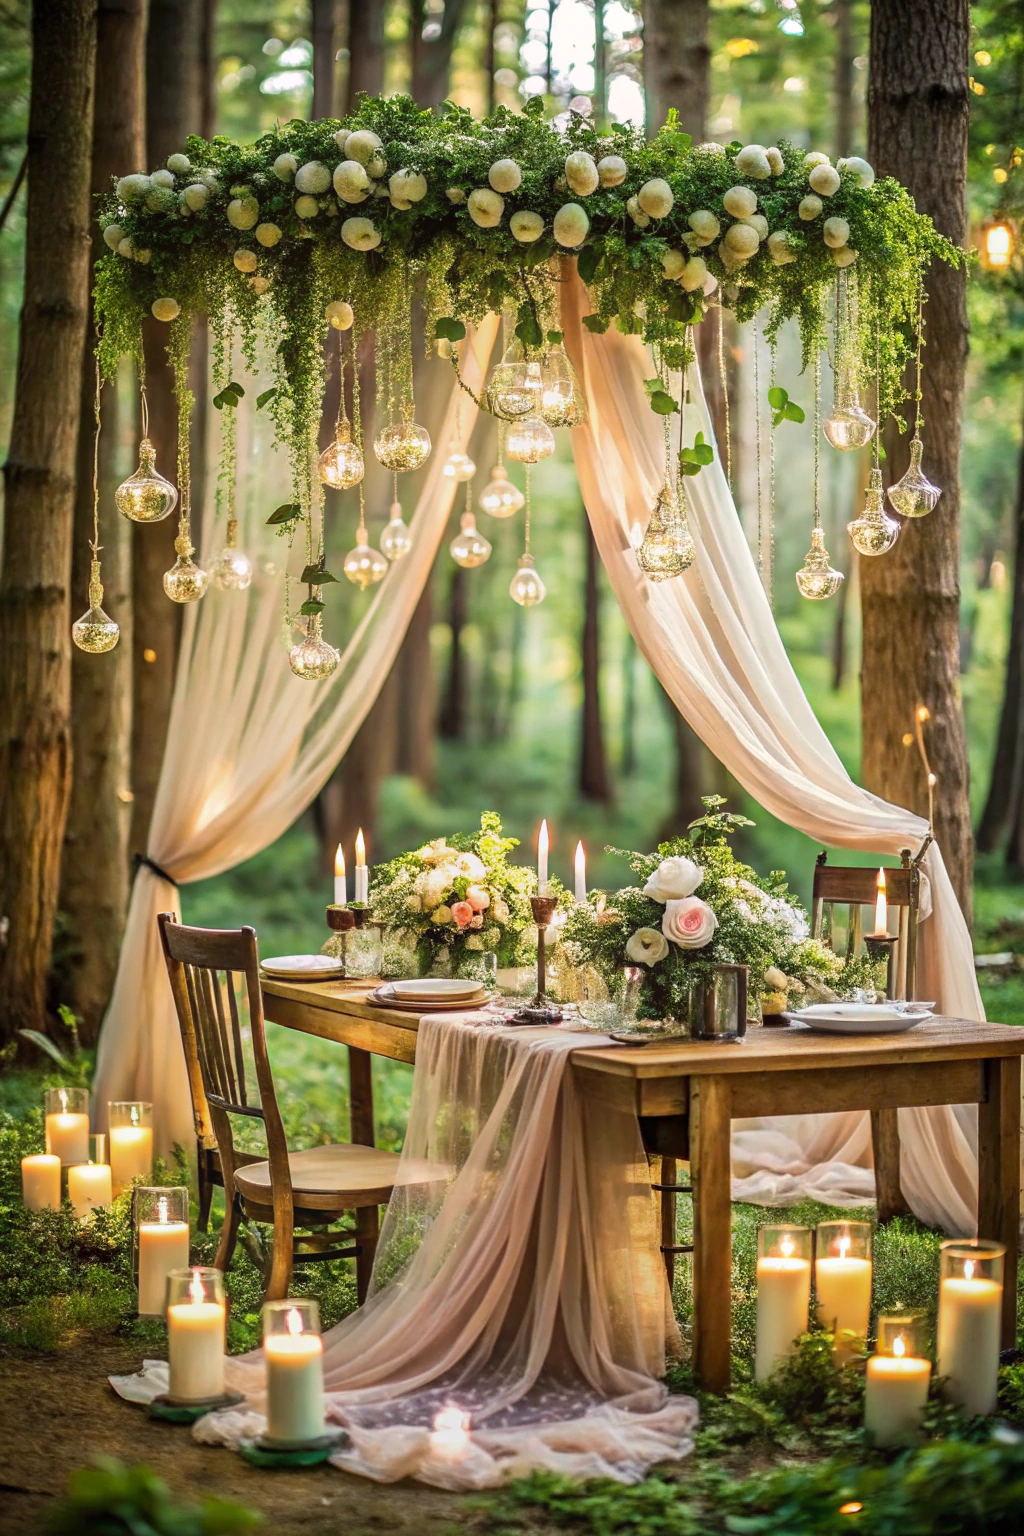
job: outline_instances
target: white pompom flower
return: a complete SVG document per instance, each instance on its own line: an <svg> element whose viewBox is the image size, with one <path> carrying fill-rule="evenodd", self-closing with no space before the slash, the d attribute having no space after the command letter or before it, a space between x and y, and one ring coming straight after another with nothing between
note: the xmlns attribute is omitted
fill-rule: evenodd
<svg viewBox="0 0 1024 1536"><path fill-rule="evenodd" d="M369 195L370 179L365 168L359 161L347 160L340 163L334 170L332 179L334 191L341 200L351 203L361 202Z"/></svg>
<svg viewBox="0 0 1024 1536"><path fill-rule="evenodd" d="M381 235L371 220L365 217L352 217L345 220L341 227L341 236L344 243L354 250L366 252L377 248L381 242Z"/></svg>
<svg viewBox="0 0 1024 1536"><path fill-rule="evenodd" d="M396 201L400 200L408 205L422 200L427 195L427 182L425 176L420 172L408 169L401 169L392 174L389 180L389 189L392 199Z"/></svg>
<svg viewBox="0 0 1024 1536"><path fill-rule="evenodd" d="M726 154L726 149L724 145L716 141L704 141L696 147L696 153L715 158L723 158Z"/></svg>
<svg viewBox="0 0 1024 1536"><path fill-rule="evenodd" d="M589 230L589 218L585 211L579 204L570 202L562 206L556 214L553 223L553 232L556 242L563 247L571 249L578 247L583 243Z"/></svg>
<svg viewBox="0 0 1024 1536"><path fill-rule="evenodd" d="M544 219L538 214L532 211L522 210L511 215L509 227L514 238L521 243L533 243L542 235L544 228Z"/></svg>
<svg viewBox="0 0 1024 1536"><path fill-rule="evenodd" d="M840 249L848 244L850 236L850 226L846 219L838 216L832 216L825 220L822 228L823 238L826 245L834 249Z"/></svg>
<svg viewBox="0 0 1024 1536"><path fill-rule="evenodd" d="M757 144L750 144L741 149L736 156L733 169L740 175L760 180L767 179L771 174L771 168L765 147Z"/></svg>
<svg viewBox="0 0 1024 1536"><path fill-rule="evenodd" d="M650 225L651 219L641 206L637 196L633 195L627 199L626 208L631 219L638 228L644 229Z"/></svg>
<svg viewBox="0 0 1024 1536"><path fill-rule="evenodd" d="M698 256L692 256L686 263L679 277L679 284L687 291L694 291L703 287L708 275L708 270L704 259Z"/></svg>
<svg viewBox="0 0 1024 1536"><path fill-rule="evenodd" d="M316 198L308 194L300 196L295 200L294 209L297 216L303 220L309 219L319 214L319 204Z"/></svg>
<svg viewBox="0 0 1024 1536"><path fill-rule="evenodd" d="M292 181L298 169L298 162L296 156L286 152L276 156L272 166L273 173L283 182L288 182Z"/></svg>
<svg viewBox="0 0 1024 1536"><path fill-rule="evenodd" d="M780 150L777 147L773 146L766 149L766 156L772 176L778 176L784 173L785 167L784 159Z"/></svg>
<svg viewBox="0 0 1024 1536"><path fill-rule="evenodd" d="M159 169L151 174L150 180L152 188L173 189L175 183L175 179L171 170L167 169Z"/></svg>
<svg viewBox="0 0 1024 1536"><path fill-rule="evenodd" d="M300 167L295 175L295 187L300 193L317 194L327 191L331 185L331 173L328 167L319 161L310 161Z"/></svg>
<svg viewBox="0 0 1024 1536"><path fill-rule="evenodd" d="M826 165L830 164L829 156L821 152L809 152L804 155L802 163L805 168L809 170L819 165Z"/></svg>
<svg viewBox="0 0 1024 1536"><path fill-rule="evenodd" d="M256 252L247 248L237 248L233 255L233 264L239 271L247 274L256 271L258 260Z"/></svg>
<svg viewBox="0 0 1024 1536"><path fill-rule="evenodd" d="M768 220L761 213L756 213L741 221L757 231L760 239L764 240L767 236L769 232Z"/></svg>
<svg viewBox="0 0 1024 1536"><path fill-rule="evenodd" d="M182 196L185 203L192 212L199 212L205 207L209 199L210 193L208 187L200 181L190 185L184 189Z"/></svg>
<svg viewBox="0 0 1024 1536"><path fill-rule="evenodd" d="M342 300L335 300L329 302L325 307L325 317L333 328L344 331L352 327L354 320L354 312L351 305L347 302Z"/></svg>
<svg viewBox="0 0 1024 1536"><path fill-rule="evenodd" d="M767 241L767 247L772 260L778 266L793 263L797 258L796 253L791 249L787 232L783 231L779 231L769 234Z"/></svg>
<svg viewBox="0 0 1024 1536"><path fill-rule="evenodd" d="M180 313L180 305L177 300L172 297L160 297L153 301L150 311L157 320L167 322L174 320Z"/></svg>
<svg viewBox="0 0 1024 1536"><path fill-rule="evenodd" d="M660 259L665 278L669 280L675 280L680 277L686 265L686 258L680 250L670 249L662 254Z"/></svg>
<svg viewBox="0 0 1024 1536"><path fill-rule="evenodd" d="M282 231L279 226L271 222L257 224L255 231L255 237L262 246L270 248L276 245L282 238Z"/></svg>
<svg viewBox="0 0 1024 1536"><path fill-rule="evenodd" d="M118 198L125 202L130 202L140 200L146 196L151 189L152 185L150 177L143 173L134 173L124 176L117 182L116 191Z"/></svg>
<svg viewBox="0 0 1024 1536"><path fill-rule="evenodd" d="M259 220L259 208L257 200L251 197L234 199L229 203L226 211L228 222L235 228L241 230L253 229Z"/></svg>
<svg viewBox="0 0 1024 1536"><path fill-rule="evenodd" d="M620 155L610 155L602 158L596 165L601 186L607 188L618 186L625 180L628 173L628 168L626 162Z"/></svg>
<svg viewBox="0 0 1024 1536"><path fill-rule="evenodd" d="M798 213L800 218L805 221L811 221L815 219L821 214L823 206L820 198L813 194L808 194L801 201L798 207Z"/></svg>
<svg viewBox="0 0 1024 1536"><path fill-rule="evenodd" d="M724 243L733 254L743 259L747 259L757 253L760 243L760 238L757 231L748 224L744 223L738 223L731 226L726 232L724 239Z"/></svg>
<svg viewBox="0 0 1024 1536"><path fill-rule="evenodd" d="M666 217L671 211L674 204L674 195L667 181L661 178L653 178L645 183L639 190L637 197L640 206L651 218L658 219Z"/></svg>
<svg viewBox="0 0 1024 1536"><path fill-rule="evenodd" d="M834 249L831 253L832 259L836 266L841 268L846 267L854 263L858 258L859 252L847 245L839 249Z"/></svg>
<svg viewBox="0 0 1024 1536"><path fill-rule="evenodd" d="M343 130L337 136L339 144L347 158L357 161L365 166L378 154L383 151L383 142L376 134L369 130L362 129L344 134Z"/></svg>
<svg viewBox="0 0 1024 1536"><path fill-rule="evenodd" d="M757 211L757 195L750 189L743 186L734 186L726 191L723 197L723 206L730 215L737 218L749 218Z"/></svg>
<svg viewBox="0 0 1024 1536"><path fill-rule="evenodd" d="M838 171L830 165L820 164L813 167L809 173L808 180L810 186L814 192L822 196L832 196L838 191L841 185L841 179Z"/></svg>
<svg viewBox="0 0 1024 1536"><path fill-rule="evenodd" d="M579 196L588 196L596 190L600 183L600 179L597 166L592 156L584 151L576 151L566 156L564 172L567 185Z"/></svg>
<svg viewBox="0 0 1024 1536"><path fill-rule="evenodd" d="M876 180L874 168L866 160L858 156L841 158L837 163L837 169L841 172L850 172L855 176L858 186L864 189L870 188Z"/></svg>
<svg viewBox="0 0 1024 1536"><path fill-rule="evenodd" d="M473 189L467 200L467 206L470 217L475 224L482 228L492 228L499 224L504 212L504 199L490 187Z"/></svg>
<svg viewBox="0 0 1024 1536"><path fill-rule="evenodd" d="M192 167L188 156L183 153L175 153L168 157L166 164L168 170L176 176L183 176L190 172Z"/></svg>
<svg viewBox="0 0 1024 1536"><path fill-rule="evenodd" d="M691 228L700 244L710 244L720 235L720 222L713 212L706 210L697 210L689 215L688 222Z"/></svg>
<svg viewBox="0 0 1024 1536"><path fill-rule="evenodd" d="M514 192L520 185L522 180L522 172L517 162L509 158L504 158L493 163L488 172L488 181L493 190L501 194Z"/></svg>
<svg viewBox="0 0 1024 1536"><path fill-rule="evenodd" d="M113 251L117 250L120 242L124 237L124 232L123 227L115 223L111 223L106 226L103 231L103 239L107 247Z"/></svg>

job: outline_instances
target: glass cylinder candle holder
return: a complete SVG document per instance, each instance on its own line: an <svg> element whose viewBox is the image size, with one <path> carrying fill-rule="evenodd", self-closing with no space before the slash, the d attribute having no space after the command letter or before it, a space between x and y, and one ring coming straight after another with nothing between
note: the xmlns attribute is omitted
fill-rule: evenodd
<svg viewBox="0 0 1024 1536"><path fill-rule="evenodd" d="M24 1156L21 1161L23 1200L28 1211L36 1212L46 1209L59 1209L61 1202L61 1162L58 1155L47 1153Z"/></svg>
<svg viewBox="0 0 1024 1536"><path fill-rule="evenodd" d="M932 1367L925 1355L925 1318L923 1312L879 1315L877 1350L867 1361L864 1425L876 1445L886 1447L914 1445L922 1438L922 1420L927 1401Z"/></svg>
<svg viewBox="0 0 1024 1536"><path fill-rule="evenodd" d="M107 1136L103 1133L96 1133L90 1137L90 1157L88 1162L70 1166L68 1170L68 1196L80 1221L89 1219L95 1209L111 1206L113 1198L111 1169L106 1157Z"/></svg>
<svg viewBox="0 0 1024 1536"><path fill-rule="evenodd" d="M383 938L381 928L369 920L369 913L364 907L354 910L355 924L344 933L344 966L346 978L367 979L380 977L383 960Z"/></svg>
<svg viewBox="0 0 1024 1536"><path fill-rule="evenodd" d="M319 1331L318 1303L310 1299L286 1299L264 1303L263 1311L263 1335L267 1380L267 1427L264 1442L281 1447L297 1446L322 1438L325 1431L323 1372L323 1346Z"/></svg>
<svg viewBox="0 0 1024 1536"><path fill-rule="evenodd" d="M136 1186L133 1192L134 1269L138 1286L138 1314L163 1318L166 1311L168 1277L172 1271L188 1268L189 1254L189 1193L187 1187L156 1187Z"/></svg>
<svg viewBox="0 0 1024 1536"><path fill-rule="evenodd" d="M781 1224L761 1227L758 1236L755 1376L758 1381L767 1380L779 1364L793 1351L797 1338L807 1331L809 1317L812 1235L808 1227Z"/></svg>
<svg viewBox="0 0 1024 1536"><path fill-rule="evenodd" d="M111 1172L114 1194L118 1194L137 1180L145 1182L152 1177L153 1150L152 1103L137 1101L115 1101L108 1104Z"/></svg>
<svg viewBox="0 0 1024 1536"><path fill-rule="evenodd" d="M870 1222L835 1221L818 1224L815 1238L815 1287L817 1295L818 1322L834 1334L837 1359L849 1358L864 1347L868 1331L872 1284L872 1231Z"/></svg>
<svg viewBox="0 0 1024 1536"><path fill-rule="evenodd" d="M88 1089L81 1087L46 1088L44 1096L45 1130L46 1152L60 1157L62 1166L89 1162L90 1125Z"/></svg>
<svg viewBox="0 0 1024 1536"><path fill-rule="evenodd" d="M225 1298L222 1272L214 1267L195 1266L172 1269L166 1277L169 1373L168 1401L177 1404L197 1404L222 1399L225 1393Z"/></svg>
<svg viewBox="0 0 1024 1536"><path fill-rule="evenodd" d="M937 1374L945 1379L944 1396L973 1416L992 1414L996 1405L1000 1347L1005 1245L984 1239L945 1240L940 1246L940 1269L937 1360Z"/></svg>

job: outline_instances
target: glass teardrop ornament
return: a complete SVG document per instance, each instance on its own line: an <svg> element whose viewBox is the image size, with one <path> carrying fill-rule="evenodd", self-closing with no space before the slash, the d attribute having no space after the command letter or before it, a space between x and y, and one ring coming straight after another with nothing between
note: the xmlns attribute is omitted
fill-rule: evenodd
<svg viewBox="0 0 1024 1536"><path fill-rule="evenodd" d="M837 379L833 411L823 424L824 435L831 445L841 451L854 451L866 445L872 438L876 429L876 423L862 407L857 386L851 379L850 374L841 368Z"/></svg>
<svg viewBox="0 0 1024 1536"><path fill-rule="evenodd" d="M130 477L119 485L114 496L116 506L121 515L132 521L147 523L163 520L173 511L178 499L178 490L155 469L155 446L145 437L139 446L139 467Z"/></svg>
<svg viewBox="0 0 1024 1536"><path fill-rule="evenodd" d="M941 494L941 489L928 480L921 468L923 445L920 439L915 436L910 445L911 454L909 468L900 481L888 488L889 501L894 510L904 517L911 518L923 517L933 510Z"/></svg>
<svg viewBox="0 0 1024 1536"><path fill-rule="evenodd" d="M475 568L486 562L492 551L491 543L477 530L474 513L470 511L462 514L460 521L460 531L451 542L449 546L450 553L457 564L464 568Z"/></svg>
<svg viewBox="0 0 1024 1536"><path fill-rule="evenodd" d="M326 448L318 459L318 473L322 483L336 489L347 489L357 484L363 479L365 466L361 447L352 441L350 423L344 418L337 423L335 441Z"/></svg>
<svg viewBox="0 0 1024 1536"><path fill-rule="evenodd" d="M515 339L506 350L500 362L492 369L487 385L485 399L490 412L502 419L511 421L534 412L539 407L543 389L540 363L527 359L522 344Z"/></svg>
<svg viewBox="0 0 1024 1536"><path fill-rule="evenodd" d="M539 574L535 569L532 555L525 554L519 558L517 573L513 576L509 589L511 597L522 607L534 606L542 602L546 596L546 588Z"/></svg>
<svg viewBox="0 0 1024 1536"><path fill-rule="evenodd" d="M400 503L396 501L390 506L389 521L381 533L380 542L380 549L389 561L393 562L402 558L410 552L412 545L412 535L402 516L402 509Z"/></svg>
<svg viewBox="0 0 1024 1536"><path fill-rule="evenodd" d="M369 545L365 525L361 525L357 531L357 543L344 559L344 575L362 590L381 580L389 569L389 562L381 551Z"/></svg>
<svg viewBox="0 0 1024 1536"><path fill-rule="evenodd" d="M383 428L374 439L374 452L379 462L386 468L395 472L413 471L419 468L426 460L431 450L431 439L426 429L414 422L405 422Z"/></svg>
<svg viewBox="0 0 1024 1536"><path fill-rule="evenodd" d="M831 567L829 556L825 546L822 528L816 527L812 531L811 545L802 567L794 574L798 588L805 598L815 600L827 599L838 591L844 579L844 574Z"/></svg>
<svg viewBox="0 0 1024 1536"><path fill-rule="evenodd" d="M498 464L492 471L492 478L479 497L479 506L484 512L497 519L507 518L515 514L524 504L525 499L523 494L509 479L504 465Z"/></svg>
<svg viewBox="0 0 1024 1536"><path fill-rule="evenodd" d="M550 427L574 427L588 420L585 399L574 370L560 343L550 346L544 353L541 368L542 389L540 411L543 418Z"/></svg>
<svg viewBox="0 0 1024 1536"><path fill-rule="evenodd" d="M540 415L531 415L513 423L509 429L506 444L507 455L514 461L533 464L552 455L555 449L555 440L551 431Z"/></svg>
<svg viewBox="0 0 1024 1536"><path fill-rule="evenodd" d="M337 667L340 659L339 652L324 639L322 629L322 615L316 614L308 617L305 637L289 650L289 665L295 675L306 680L317 681L328 677Z"/></svg>
<svg viewBox="0 0 1024 1536"><path fill-rule="evenodd" d="M120 635L119 625L106 614L102 607L103 589L99 579L100 567L99 562L94 560L91 565L91 572L89 588L89 609L72 626L73 643L82 651L94 654L101 654L109 651L117 645Z"/></svg>
<svg viewBox="0 0 1024 1536"><path fill-rule="evenodd" d="M642 540L636 552L638 564L651 581L659 581L671 579L684 573L694 561L695 553L693 541L671 488L666 483L660 491Z"/></svg>
<svg viewBox="0 0 1024 1536"><path fill-rule="evenodd" d="M446 478L452 479L457 483L463 483L473 477L476 472L476 464L467 454L452 448L449 452L443 467L443 472Z"/></svg>
<svg viewBox="0 0 1024 1536"><path fill-rule="evenodd" d="M893 547L900 533L900 523L894 518L889 516L884 507L884 495L880 468L874 468L871 472L864 509L860 516L848 523L847 530L854 546L862 555L873 556L884 554Z"/></svg>
<svg viewBox="0 0 1024 1536"><path fill-rule="evenodd" d="M193 560L194 549L186 535L179 535L175 542L177 558L172 569L164 574L163 584L166 595L172 600L182 604L200 600L205 593L210 580L209 573L197 565Z"/></svg>

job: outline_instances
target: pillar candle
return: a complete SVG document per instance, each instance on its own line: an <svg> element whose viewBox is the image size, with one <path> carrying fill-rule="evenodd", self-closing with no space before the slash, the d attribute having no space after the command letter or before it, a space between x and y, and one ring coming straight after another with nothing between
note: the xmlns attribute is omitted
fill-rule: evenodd
<svg viewBox="0 0 1024 1536"><path fill-rule="evenodd" d="M45 1153L25 1156L21 1160L23 1198L26 1208L32 1212L48 1208L58 1209L61 1203L61 1162L59 1156Z"/></svg>
<svg viewBox="0 0 1024 1536"><path fill-rule="evenodd" d="M170 1304L167 1310L169 1375L169 1396L177 1401L195 1402L224 1396L225 1308L223 1304L206 1298L199 1275L194 1279L189 1300Z"/></svg>
<svg viewBox="0 0 1024 1536"><path fill-rule="evenodd" d="M126 1188L136 1179L148 1180L152 1174L153 1148L153 1135L151 1126L139 1125L111 1126L109 1133L109 1155L114 1193L119 1193Z"/></svg>
<svg viewBox="0 0 1024 1536"><path fill-rule="evenodd" d="M872 1278L872 1264L869 1258L849 1257L844 1255L821 1257L816 1260L815 1283L818 1299L819 1321L836 1334L851 1333L864 1340L867 1336L870 1310Z"/></svg>
<svg viewBox="0 0 1024 1536"><path fill-rule="evenodd" d="M138 1274L140 1315L163 1315L166 1304L167 1277L171 1270L189 1267L189 1227L187 1222L156 1221L139 1223L138 1232L139 1268Z"/></svg>
<svg viewBox="0 0 1024 1536"><path fill-rule="evenodd" d="M89 1158L89 1140L90 1132L89 1117L87 1113L60 1112L47 1114L45 1118L45 1135L47 1152L58 1156L63 1165L87 1163Z"/></svg>
<svg viewBox="0 0 1024 1536"><path fill-rule="evenodd" d="M791 1353L795 1338L807 1331L809 1312L811 1267L809 1259L792 1256L765 1256L757 1260L757 1306L755 1376L758 1381L765 1381L784 1357Z"/></svg>
<svg viewBox="0 0 1024 1536"><path fill-rule="evenodd" d="M87 1163L68 1167L68 1194L78 1218L83 1219L89 1216L94 1209L111 1205L113 1197L111 1167L105 1164Z"/></svg>
<svg viewBox="0 0 1024 1536"><path fill-rule="evenodd" d="M1002 1286L998 1281L973 1275L973 1266L969 1260L964 1266L965 1274L961 1277L944 1277L940 1283L937 1360L937 1375L947 1378L945 1390L947 1398L973 1415L991 1414L996 1406L1001 1324Z"/></svg>
<svg viewBox="0 0 1024 1536"><path fill-rule="evenodd" d="M274 1440L292 1442L316 1439L324 1434L323 1345L318 1333L273 1333L263 1340L267 1374L267 1435Z"/></svg>
<svg viewBox="0 0 1024 1536"><path fill-rule="evenodd" d="M922 1418L927 1401L932 1365L927 1359L899 1354L897 1347L902 1343L897 1338L892 1355L876 1354L867 1360L864 1423L877 1445L888 1447L915 1443L920 1436Z"/></svg>

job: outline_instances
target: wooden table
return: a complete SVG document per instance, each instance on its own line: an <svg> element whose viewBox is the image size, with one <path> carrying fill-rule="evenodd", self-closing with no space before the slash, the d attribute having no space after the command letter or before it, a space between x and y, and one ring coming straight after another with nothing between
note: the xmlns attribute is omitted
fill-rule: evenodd
<svg viewBox="0 0 1024 1536"><path fill-rule="evenodd" d="M726 1391L730 1380L731 1194L730 1123L732 1118L858 1110L892 1114L897 1108L975 1103L979 1106L979 1235L1006 1243L1002 1346L1015 1344L1020 1185L1021 1057L1024 1053L1024 1029L946 1018L924 1022L905 1034L867 1037L825 1036L800 1027L755 1030L737 1043L688 1042L584 1049L573 1057L573 1065L594 1097L639 1116L648 1145L668 1157L690 1158L694 1209L694 1368L711 1390ZM366 984L339 982L300 984L264 981L265 1015L275 1023L348 1045L352 1062L353 1140L373 1143L370 1054L411 1062L415 1059L417 1017L366 1004Z"/></svg>

